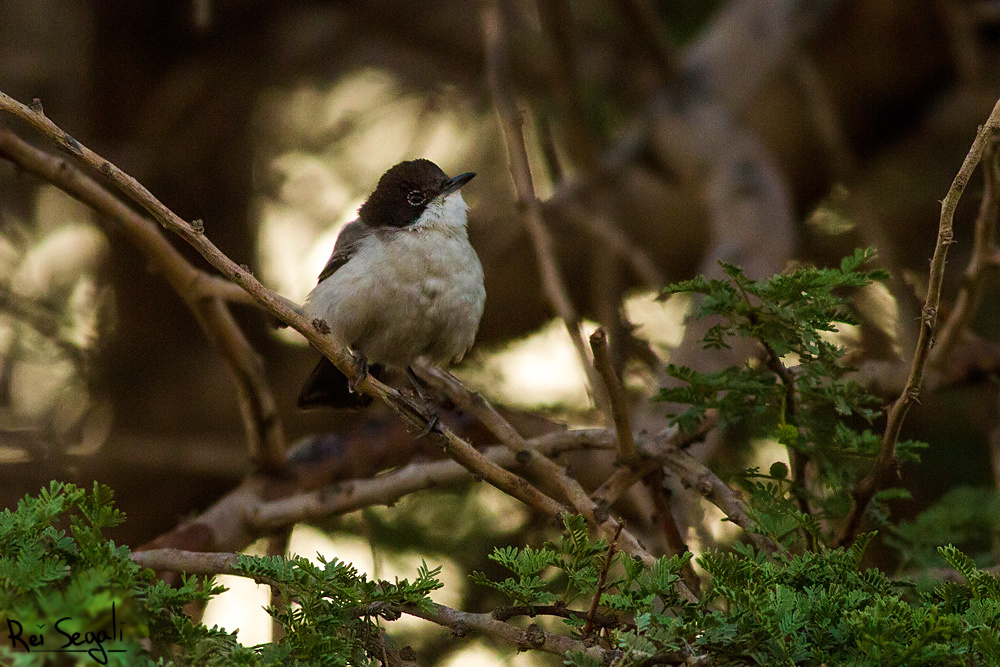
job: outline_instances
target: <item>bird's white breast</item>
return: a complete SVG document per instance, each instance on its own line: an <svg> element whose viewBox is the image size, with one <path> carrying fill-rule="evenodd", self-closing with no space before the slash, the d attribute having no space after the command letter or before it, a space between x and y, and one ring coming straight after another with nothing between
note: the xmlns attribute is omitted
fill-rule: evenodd
<svg viewBox="0 0 1000 667"><path fill-rule="evenodd" d="M358 249L348 262L316 287L306 300L305 309L308 317L323 319L337 338L355 348L373 362L399 366L409 365L417 357L426 356L436 362L447 362L462 356L472 346L483 310L485 294L481 264L466 235L466 205L458 192L430 204L417 222L406 228L380 228L360 241Z"/></svg>

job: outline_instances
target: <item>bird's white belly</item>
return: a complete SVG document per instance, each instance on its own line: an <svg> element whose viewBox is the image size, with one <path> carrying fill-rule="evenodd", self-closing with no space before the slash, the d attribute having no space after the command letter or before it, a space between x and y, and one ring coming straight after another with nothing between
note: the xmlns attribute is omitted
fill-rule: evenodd
<svg viewBox="0 0 1000 667"><path fill-rule="evenodd" d="M461 357L472 346L483 310L485 295L481 265L463 230L428 228L418 230L396 230L370 236L347 263L316 287L306 300L305 310L308 317L325 321L335 337L354 348L372 362L405 367L421 355L437 362L448 362Z"/></svg>

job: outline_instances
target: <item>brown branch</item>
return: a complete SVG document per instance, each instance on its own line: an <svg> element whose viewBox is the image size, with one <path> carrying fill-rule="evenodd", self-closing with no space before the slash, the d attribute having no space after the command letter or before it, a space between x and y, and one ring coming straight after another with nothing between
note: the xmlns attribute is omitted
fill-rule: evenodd
<svg viewBox="0 0 1000 667"><path fill-rule="evenodd" d="M745 504L738 493L724 482L707 467L689 454L670 445L668 441L660 441L652 440L648 454L662 460L665 466L677 476L685 487L693 489L721 510L730 521L744 529L755 546L769 554L773 554L779 551L778 545L769 538L751 530L752 522L747 513Z"/></svg>
<svg viewBox="0 0 1000 667"><path fill-rule="evenodd" d="M240 574L234 571L239 554L228 552L196 552L169 548L132 552L131 557L132 561L145 568L160 572L167 571L197 575Z"/></svg>
<svg viewBox="0 0 1000 667"><path fill-rule="evenodd" d="M933 347L929 363L933 367L938 368L950 363L956 346L968 328L970 322L981 300L983 283L989 270L996 268L1000 254L996 241L998 219L1000 215L1000 153L997 141L995 137L984 146L983 156L984 174L984 193L975 225L972 255L965 270L960 290L953 307L942 327Z"/></svg>
<svg viewBox="0 0 1000 667"><path fill-rule="evenodd" d="M663 487L664 475L661 468L644 478L645 483L651 494L655 510L654 518L658 520L670 551L670 556L686 553L690 550L682 535L669 502L669 491ZM690 558L681 571L681 575L686 584L697 596L700 592L700 581L693 568Z"/></svg>
<svg viewBox="0 0 1000 667"><path fill-rule="evenodd" d="M136 180L70 136L41 113L40 106L37 110L21 104L0 91L0 110L20 118L77 159L99 172L150 213L157 222L181 236L227 278L251 294L264 309L305 336L308 341L350 379L355 379L358 370L350 352L314 326L286 299L267 289L248 271L237 265L216 247L205 235L203 225L188 223L169 209ZM475 474L480 475L497 488L555 520L568 509L544 494L525 480L494 464L446 426L439 426L431 435L451 457ZM360 391L383 401L412 428L418 431L425 431L431 418L421 405L368 374L356 384Z"/></svg>
<svg viewBox="0 0 1000 667"><path fill-rule="evenodd" d="M603 328L598 328L589 338L595 366L601 378L608 397L612 419L617 433L621 461L626 464L633 462L636 456L635 444L630 421L630 411L624 391L613 366L606 333Z"/></svg>
<svg viewBox="0 0 1000 667"><path fill-rule="evenodd" d="M480 419L524 464L529 471L557 485L575 511L583 516L603 534L609 538L619 532L620 522L608 512L606 507L594 502L576 479L569 476L564 468L528 445L511 425L504 420L481 395L474 393L451 374L442 369L419 364L421 375L443 392L461 408ZM629 531L621 531L622 550L641 559L648 564L654 561L655 557L647 551ZM685 587L681 593L693 599L693 595Z"/></svg>
<svg viewBox="0 0 1000 667"><path fill-rule="evenodd" d="M222 356L236 376L241 410L251 458L260 469L272 473L279 471L284 462L285 438L273 395L265 377L262 360L246 339L223 299L232 299L234 290L249 296L232 283L207 274L191 265L163 235L153 222L134 211L98 183L64 159L51 155L28 144L6 127L0 126L0 154L29 172L51 183L104 216L99 222L106 231L118 231L143 253L153 271L161 274L192 312L210 342ZM0 93L0 102L5 110L17 103ZM55 126L49 123L44 126L51 131Z"/></svg>
<svg viewBox="0 0 1000 667"><path fill-rule="evenodd" d="M640 458L631 465L620 467L597 489L591 495L595 502L604 507L612 505L633 485L663 466L663 462L656 458ZM689 432L672 429L660 434L656 439L666 438L667 446L682 450L694 443L703 440L707 434L718 425L718 413L712 409L695 430Z"/></svg>
<svg viewBox="0 0 1000 667"><path fill-rule="evenodd" d="M871 471L856 487L853 493L853 505L845 521L838 539L840 545L850 544L856 536L871 500L877 491L887 483L897 469L897 444L903 421L909 409L919 398L923 375L929 358L935 331L948 248L953 242L953 222L955 210L975 168L981 159L986 144L1000 128L1000 102L998 100L984 126L980 127L967 155L942 202L938 238L932 259L926 297L922 313L920 331L907 384L890 410L879 453Z"/></svg>
<svg viewBox="0 0 1000 667"><path fill-rule="evenodd" d="M240 551L260 536L303 522L315 522L372 505L391 505L407 494L426 489L467 482L471 473L455 461L447 460L409 464L391 473L370 478L348 480L313 491L299 492L287 481L252 475L207 510L152 541L144 548L175 547L193 550ZM615 446L613 433L601 428L549 433L529 441L531 448L554 455L560 452L590 448L611 449ZM517 468L520 464L515 454L505 447L491 447L482 452L490 460L505 467Z"/></svg>
<svg viewBox="0 0 1000 667"><path fill-rule="evenodd" d="M513 606L496 608L490 613L495 619L505 621L517 616L528 616L533 618L537 616L551 616L568 619L585 617L586 612L569 608L560 604L553 605ZM623 625L628 625L615 615L611 614L603 614L599 612L593 616L594 623L601 627L617 627Z"/></svg>
<svg viewBox="0 0 1000 667"><path fill-rule="evenodd" d="M391 505L405 495L426 489L440 487L469 480L470 474L468 470L452 460L409 464L391 473L368 479L351 480L313 492L298 494L285 498L259 502L243 508L241 514L256 533L264 533L300 522L313 522L373 505ZM555 455L562 452L585 448L609 448L613 446L604 431L593 431L557 433L533 439L525 445L528 450ZM516 468L522 465L522 457L507 447L489 447L482 454L497 465L507 468Z"/></svg>
<svg viewBox="0 0 1000 667"><path fill-rule="evenodd" d="M450 628L455 636L462 636L472 630L510 642L522 650L539 650L560 655L572 650L585 650L600 658L605 664L609 663L614 652L598 648L588 648L584 642L560 635L546 632L533 624L524 629L496 619L490 614L465 612L434 603L427 603L423 605L409 604L398 607L399 611ZM239 554L228 552L194 552L175 549L158 549L131 554L132 560L140 565L157 571L182 572L205 575L226 574L246 577L250 576L235 567ZM260 583L274 584L265 578L249 577ZM358 614L366 613L367 609L359 608Z"/></svg>
<svg viewBox="0 0 1000 667"><path fill-rule="evenodd" d="M598 659L603 664L610 664L617 652L595 646L589 647L583 641L544 631L535 624L530 624L526 629L498 620L488 613L475 613L460 611L435 603L431 603L423 608L415 604L404 605L401 609L404 613L450 628L453 634L459 637L465 636L470 630L509 642L521 650L537 650L563 656L569 651L583 651Z"/></svg>
<svg viewBox="0 0 1000 667"><path fill-rule="evenodd" d="M786 367L772 346L765 341L761 341L766 353L766 364L778 377L784 388L785 413L784 418L787 423L798 429L797 416L797 401L795 379L794 373ZM808 458L805 453L790 445L786 445L791 467L791 488L800 512L807 515L811 515L806 484L806 477ZM815 549L815 537L802 527L801 532L806 545L810 550Z"/></svg>
<svg viewBox="0 0 1000 667"><path fill-rule="evenodd" d="M635 484L661 467L663 463L654 458L646 458L638 461L632 465L619 467L596 489L592 492L591 496L597 504L603 507L609 507L615 503Z"/></svg>
<svg viewBox="0 0 1000 667"><path fill-rule="evenodd" d="M567 288L559 270L555 256L553 238L543 222L539 203L535 192L522 129L523 117L515 107L510 89L508 63L505 44L506 35L500 14L494 2L486 2L480 13L485 53L487 80L506 142L510 171L518 198L517 206L523 222L532 242L546 295L559 317L563 320L592 387L597 387L596 374L588 357L581 329L581 320L569 297Z"/></svg>

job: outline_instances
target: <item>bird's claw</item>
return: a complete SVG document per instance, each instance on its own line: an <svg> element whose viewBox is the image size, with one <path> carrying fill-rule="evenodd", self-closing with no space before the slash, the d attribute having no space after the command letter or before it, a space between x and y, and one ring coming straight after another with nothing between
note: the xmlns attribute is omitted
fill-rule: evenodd
<svg viewBox="0 0 1000 667"><path fill-rule="evenodd" d="M348 387L352 393L357 393L359 384L368 376L369 364L367 358L360 354L354 352L354 358L357 368L357 372L354 378L348 382Z"/></svg>

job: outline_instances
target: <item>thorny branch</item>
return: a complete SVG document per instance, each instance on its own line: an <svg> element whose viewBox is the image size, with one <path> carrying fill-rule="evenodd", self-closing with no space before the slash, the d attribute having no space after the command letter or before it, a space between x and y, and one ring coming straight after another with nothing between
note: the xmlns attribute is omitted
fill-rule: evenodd
<svg viewBox="0 0 1000 667"><path fill-rule="evenodd" d="M779 551L778 545L771 539L752 530L752 521L747 513L746 506L739 493L730 487L706 466L686 452L676 448L668 441L652 439L649 444L649 448L639 448L649 455L663 460L665 467L679 478L683 486L693 489L721 510L729 520L744 529L755 546L770 555Z"/></svg>
<svg viewBox="0 0 1000 667"><path fill-rule="evenodd" d="M949 362L962 334L966 332L973 315L980 301L982 288L988 269L997 267L1000 262L1000 249L996 245L997 226L1000 213L1000 148L995 137L986 144L983 152L984 192L975 226L972 255L964 273L960 290L952 309L943 325L932 349L929 363L933 367L940 367Z"/></svg>
<svg viewBox="0 0 1000 667"><path fill-rule="evenodd" d="M889 412L880 450L872 469L859 483L853 492L853 504L837 540L840 545L851 544L855 538L872 499L876 492L886 484L897 469L897 444L903 421L909 409L919 398L923 376L934 340L948 248L953 242L953 221L956 208L974 170L979 163L986 145L1000 128L1000 102L998 100L986 122L979 130L965 159L942 202L937 244L932 258L926 297L923 308L920 331L907 383Z"/></svg>

